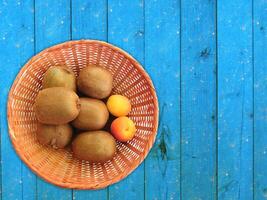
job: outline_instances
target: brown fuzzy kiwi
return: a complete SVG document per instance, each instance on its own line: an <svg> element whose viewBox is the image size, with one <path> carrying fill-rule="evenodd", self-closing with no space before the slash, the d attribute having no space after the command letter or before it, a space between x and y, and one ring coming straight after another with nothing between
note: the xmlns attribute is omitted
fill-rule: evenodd
<svg viewBox="0 0 267 200"><path fill-rule="evenodd" d="M56 149L59 148L63 148L69 144L71 140L73 132L72 127L68 124L56 125L52 125L38 124L37 133L37 138L40 143L44 145L49 145Z"/></svg>
<svg viewBox="0 0 267 200"><path fill-rule="evenodd" d="M105 131L88 131L90 132L85 132L80 134L76 137L72 143L72 149L75 157L79 159L86 160L92 162L104 162L113 158L116 152L116 142L113 136L109 133Z"/></svg>
<svg viewBox="0 0 267 200"><path fill-rule="evenodd" d="M106 106L101 100L89 98L80 98L80 110L79 114L76 119L72 122L72 125L76 128L83 130L97 130L102 129L105 125L109 117L109 113L107 108Z"/></svg>
<svg viewBox="0 0 267 200"><path fill-rule="evenodd" d="M77 79L77 86L79 90L80 91L86 95L93 98L102 99L107 97L110 95L112 88L113 78L111 73L107 70L103 68L93 65L91 65L81 70Z"/></svg>
<svg viewBox="0 0 267 200"><path fill-rule="evenodd" d="M53 87L65 87L70 89L74 91L76 91L76 78L74 72L69 69L65 66L52 66L45 72L42 84L43 88L43 89Z"/></svg>
<svg viewBox="0 0 267 200"><path fill-rule="evenodd" d="M53 87L51 88L47 88L40 91L36 97L34 107L38 121L45 124L52 124L56 125L61 124L65 124L73 120L78 116L80 108L79 99L79 98L75 92L69 89L62 87Z"/></svg>

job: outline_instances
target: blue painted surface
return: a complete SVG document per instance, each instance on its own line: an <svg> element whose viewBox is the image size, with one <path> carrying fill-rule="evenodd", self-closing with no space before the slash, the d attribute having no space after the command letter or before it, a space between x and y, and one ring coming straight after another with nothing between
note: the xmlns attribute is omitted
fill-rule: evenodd
<svg viewBox="0 0 267 200"><path fill-rule="evenodd" d="M216 198L216 116L216 34L215 36L216 24L215 1L210 1L204 5L202 0L182 0L181 13L181 20L182 24L181 35L181 139L181 169L182 179L181 184L182 199L204 199L208 200Z"/></svg>
<svg viewBox="0 0 267 200"><path fill-rule="evenodd" d="M223 200L237 199L244 200L250 199L261 200L267 199L267 57L267 0L235 0L229 1L217 0L127 0L101 0L97 1L81 0L61 0L57 1L47 0L1 0L0 5L0 80L1 94L0 98L1 162L1 192L0 199L57 199L128 199L163 200L167 199L200 200L218 199ZM29 58L43 49L66 40L86 38L104 40L123 48L135 57L144 67L151 76L157 91L160 109L160 118L158 135L155 144L144 163L139 166L132 174L122 181L105 189L96 191L81 191L59 188L48 183L35 176L20 160L13 149L8 136L6 116L6 104L8 92L18 71Z"/></svg>
<svg viewBox="0 0 267 200"><path fill-rule="evenodd" d="M6 118L6 105L8 92L16 75L21 67L30 57L34 55L34 22L33 1L17 2L19 1L1 1L0 11L1 13L0 19L1 17L0 27L2 30L0 34L1 35L0 46L2 47L0 59L1 67L1 95L0 99L1 105L1 157L1 180L2 191L1 195L2 199L34 199L36 192L36 178L22 163L16 154L9 139Z"/></svg>
<svg viewBox="0 0 267 200"><path fill-rule="evenodd" d="M267 58L266 60L267 48L267 5L265 0L255 0L253 5L254 21L254 26L253 24L254 32L253 42L254 48L254 108L254 181L254 195L255 199L263 200L267 198L267 166L267 135L265 134L267 129L267 108L266 110L267 102L267 83L266 79L267 75Z"/></svg>
<svg viewBox="0 0 267 200"><path fill-rule="evenodd" d="M249 200L253 198L253 74L252 51L252 2L249 0L235 0L226 4L220 1L217 6L218 44L218 57L217 61L218 65L218 152L218 195L219 199L236 199Z"/></svg>
<svg viewBox="0 0 267 200"><path fill-rule="evenodd" d="M159 101L160 117L158 135L153 148L145 161L145 192L144 190L145 199L179 199L180 195L180 65L180 1L167 0L165 1L145 1L145 68L150 75L154 83L157 93Z"/></svg>

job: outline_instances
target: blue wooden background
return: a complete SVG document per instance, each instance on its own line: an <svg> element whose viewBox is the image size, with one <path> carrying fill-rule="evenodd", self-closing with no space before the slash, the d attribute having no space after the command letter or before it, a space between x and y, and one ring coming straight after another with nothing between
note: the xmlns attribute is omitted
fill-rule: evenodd
<svg viewBox="0 0 267 200"><path fill-rule="evenodd" d="M1 156L1 200L29 200L33 199L62 200L77 199L124 200L209 200L213 199L226 200L258 200L267 199L267 0L107 0L0 0L0 81L1 93L0 97ZM96 191L82 191L62 189L47 183L37 177L23 164L14 151L9 140L6 117L6 102L9 89L19 70L30 57L47 47L64 41L86 38L104 40L123 48L135 57L145 68L153 80L158 94L160 110L160 122L156 143L144 163L126 179L105 189Z"/></svg>

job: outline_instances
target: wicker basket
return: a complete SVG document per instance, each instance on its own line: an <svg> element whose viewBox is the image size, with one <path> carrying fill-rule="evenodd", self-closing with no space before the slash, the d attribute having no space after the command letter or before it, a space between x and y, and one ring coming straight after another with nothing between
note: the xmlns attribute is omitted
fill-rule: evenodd
<svg viewBox="0 0 267 200"><path fill-rule="evenodd" d="M38 175L49 182L62 187L81 189L97 189L102 188L119 181L128 175L145 159L155 140L158 124L158 103L154 87L149 77L140 64L128 54L122 50L107 43L99 41L89 40L80 40L67 42L54 46L43 51L35 56L22 68L13 84L9 94L8 105L8 120L10 137L17 153L24 162ZM136 124L137 128L137 132L134 138L130 141L126 143L117 142L117 151L116 155L113 159L102 164L75 159L72 154L71 149L55 150L51 148L40 145L36 138L37 119L33 110L33 103L38 92L41 88L41 84L44 72L52 65L66 65L74 71L76 76L82 68L90 64L97 64L107 69L113 74L114 80L114 84L113 93L125 95L132 101L132 110L129 116Z"/></svg>

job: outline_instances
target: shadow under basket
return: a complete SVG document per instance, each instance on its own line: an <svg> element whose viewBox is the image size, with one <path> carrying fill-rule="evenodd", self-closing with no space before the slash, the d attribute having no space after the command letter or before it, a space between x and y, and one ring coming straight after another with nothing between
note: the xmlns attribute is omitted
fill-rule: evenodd
<svg viewBox="0 0 267 200"><path fill-rule="evenodd" d="M148 75L139 63L127 53L120 49L110 44L104 42L91 40L79 40L66 42L47 49L34 56L21 70L17 76L9 93L7 109L8 116L9 134L14 147L17 153L30 169L47 181L61 187L80 189L100 189L119 181L131 173L144 159L147 155L153 144L157 133L158 121L158 103L154 87ZM136 124L137 131L135 137L130 141L126 143L117 142L117 153L113 159L102 164L98 163L92 163L74 158L70 148L58 150L48 147L39 144L36 137L37 124L37 120L33 109L33 105L37 94L41 89L41 85L44 74L49 67L57 65L64 65L72 69L77 77L80 70L91 64L96 64L108 70L113 74L114 81L112 94L121 94L129 98L132 104L132 109L129 116Z"/></svg>

